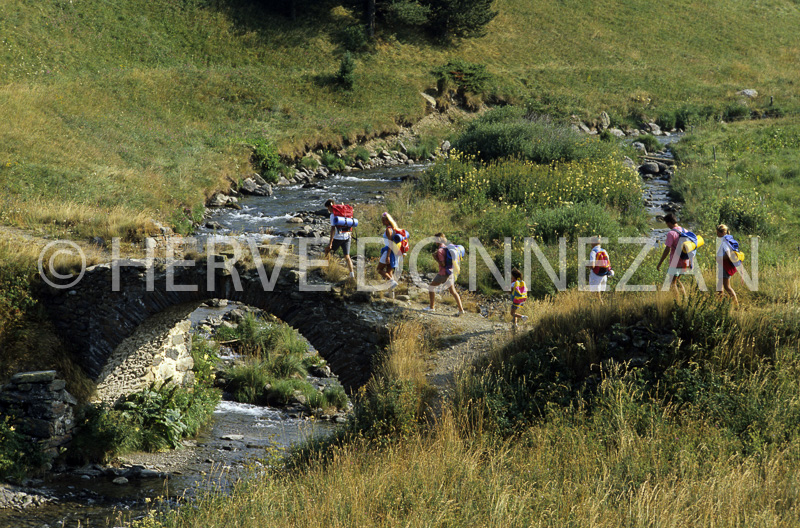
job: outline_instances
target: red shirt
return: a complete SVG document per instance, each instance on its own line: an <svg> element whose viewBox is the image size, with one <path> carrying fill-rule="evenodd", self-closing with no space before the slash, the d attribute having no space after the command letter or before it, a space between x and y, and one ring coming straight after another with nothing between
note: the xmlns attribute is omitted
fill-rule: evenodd
<svg viewBox="0 0 800 528"><path fill-rule="evenodd" d="M673 264L673 259L675 252L679 245L679 240L685 228L676 225L676 227L672 229L667 233L665 245L670 248L669 266L684 269L690 268L690 261L687 259L681 259L678 257L677 263Z"/></svg>

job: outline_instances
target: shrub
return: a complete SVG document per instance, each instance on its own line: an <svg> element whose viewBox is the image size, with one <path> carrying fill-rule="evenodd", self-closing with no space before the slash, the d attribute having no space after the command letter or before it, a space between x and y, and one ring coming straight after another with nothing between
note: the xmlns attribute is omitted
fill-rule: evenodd
<svg viewBox="0 0 800 528"><path fill-rule="evenodd" d="M608 212L602 205L584 202L575 204L539 210L531 216L534 236L547 243L556 243L559 237L566 237L573 242L579 237L598 235L608 236L621 232L621 225Z"/></svg>
<svg viewBox="0 0 800 528"><path fill-rule="evenodd" d="M368 150L364 147L359 145L354 149L353 154L356 160L364 162L368 162L370 159L370 155Z"/></svg>
<svg viewBox="0 0 800 528"><path fill-rule="evenodd" d="M648 152L659 152L664 150L664 146L658 141L656 137L651 134L645 134L637 137L634 141L637 142L641 142L645 147Z"/></svg>
<svg viewBox="0 0 800 528"><path fill-rule="evenodd" d="M67 457L72 460L81 461L107 462L117 455L133 451L155 451L179 447L182 438L193 435L207 422L220 398L218 390L196 386L191 390L175 385L163 384L159 387L153 386L146 390L128 395L112 409L105 406L88 405L82 409L78 421L79 429L70 447Z"/></svg>
<svg viewBox="0 0 800 528"><path fill-rule="evenodd" d="M733 196L728 195L722 198L719 205L719 223L724 223L734 230L746 234L764 236L774 233L774 228L768 208L755 196L737 194Z"/></svg>
<svg viewBox="0 0 800 528"><path fill-rule="evenodd" d="M483 94L488 90L493 78L484 65L473 63L460 59L455 59L442 66L436 68L431 72L436 78L437 84L440 88L439 93L442 96L448 87L455 87L456 91L461 95L468 93L477 94Z"/></svg>
<svg viewBox="0 0 800 528"><path fill-rule="evenodd" d="M750 110L747 105L737 102L731 102L723 108L722 117L724 121L734 121L750 118Z"/></svg>
<svg viewBox="0 0 800 528"><path fill-rule="evenodd" d="M362 24L356 24L345 27L340 33L339 37L342 44L347 51L354 52L361 52L365 51L369 48L370 42L369 38L365 29Z"/></svg>
<svg viewBox="0 0 800 528"><path fill-rule="evenodd" d="M485 161L511 157L529 160L535 163L547 164L556 161L569 161L607 157L615 152L616 144L603 142L582 135L563 125L557 125L542 119L525 117L521 108L507 107L488 112L471 123L464 132L453 142L453 147L462 152L474 155Z"/></svg>
<svg viewBox="0 0 800 528"><path fill-rule="evenodd" d="M428 22L431 11L431 6L416 1L402 0L393 0L386 9L386 17L393 22L409 26L423 26Z"/></svg>
<svg viewBox="0 0 800 528"><path fill-rule="evenodd" d="M322 392L328 404L339 409L346 409L349 402L347 395L343 387L339 385L328 387Z"/></svg>
<svg viewBox="0 0 800 528"><path fill-rule="evenodd" d="M335 78L340 87L346 90L352 90L355 83L355 69L356 65L355 60L348 50L341 59L339 70L336 75Z"/></svg>
<svg viewBox="0 0 800 528"><path fill-rule="evenodd" d="M11 477L20 479L31 473L42 469L45 460L38 444L31 441L29 437L23 435L18 432L7 415L0 419L0 479Z"/></svg>
<svg viewBox="0 0 800 528"><path fill-rule="evenodd" d="M345 167L345 162L335 154L331 152L324 152L321 156L321 161L324 166L333 171L343 171Z"/></svg>
<svg viewBox="0 0 800 528"><path fill-rule="evenodd" d="M611 159L543 165L511 160L494 162L484 166L476 166L474 156L456 153L438 162L421 176L420 181L422 188L457 201L465 211L484 209L489 201L511 208L522 208L528 211L586 202L612 206L625 213L634 213L641 210L641 183L637 174L623 165L621 161Z"/></svg>
<svg viewBox="0 0 800 528"><path fill-rule="evenodd" d="M438 139L430 136L420 137L418 144L408 148L407 153L409 158L417 160L424 159L428 159L431 155L435 153L438 147Z"/></svg>
<svg viewBox="0 0 800 528"><path fill-rule="evenodd" d="M264 139L258 139L254 141L254 151L252 157L253 163L264 179L269 182L277 182L280 171L281 161L276 145L271 141Z"/></svg>
<svg viewBox="0 0 800 528"><path fill-rule="evenodd" d="M315 170L319 167L320 163L315 158L308 156L301 158L299 165L302 168L310 170Z"/></svg>
<svg viewBox="0 0 800 528"><path fill-rule="evenodd" d="M192 343L192 348L191 352L194 365L193 369L197 383L207 386L212 386L215 378L216 367L219 361L219 346L215 343L209 341L199 336L194 336Z"/></svg>
<svg viewBox="0 0 800 528"><path fill-rule="evenodd" d="M425 416L424 401L414 383L410 381L393 380L383 379L373 381L370 390L362 389L357 396L353 411L350 417L350 427L354 430L381 444L389 443L398 439L409 437L419 429Z"/></svg>

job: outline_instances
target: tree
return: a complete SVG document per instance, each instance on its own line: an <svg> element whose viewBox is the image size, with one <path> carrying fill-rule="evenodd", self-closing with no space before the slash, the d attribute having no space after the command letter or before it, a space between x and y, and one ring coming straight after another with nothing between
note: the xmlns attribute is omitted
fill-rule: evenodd
<svg viewBox="0 0 800 528"><path fill-rule="evenodd" d="M496 17L498 12L491 9L494 0L427 0L431 7L431 13L428 25L435 34L447 38L472 38L482 36L486 34L488 23Z"/></svg>

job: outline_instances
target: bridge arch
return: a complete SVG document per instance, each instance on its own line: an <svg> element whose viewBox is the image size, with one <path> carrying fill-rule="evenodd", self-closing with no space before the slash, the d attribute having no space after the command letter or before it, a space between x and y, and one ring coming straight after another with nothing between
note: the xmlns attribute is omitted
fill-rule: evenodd
<svg viewBox="0 0 800 528"><path fill-rule="evenodd" d="M40 298L57 331L88 375L97 383L107 370L107 364L118 346L129 337L149 318L161 313L175 324L184 319L202 302L216 298L239 302L267 311L291 326L304 336L331 366L346 389L353 390L364 384L370 377L373 355L387 343L389 323L400 309L391 304L369 302L369 295L363 292L346 295L340 290L324 291L301 291L297 269L282 268L272 288L265 288L256 269L238 264L229 269L211 268L212 278L203 260L190 267L176 266L168 273L165 261L156 259L149 267L121 266L115 271L109 263L88 268L81 281L70 289L59 289L44 285ZM118 280L115 288L114 274Z"/></svg>

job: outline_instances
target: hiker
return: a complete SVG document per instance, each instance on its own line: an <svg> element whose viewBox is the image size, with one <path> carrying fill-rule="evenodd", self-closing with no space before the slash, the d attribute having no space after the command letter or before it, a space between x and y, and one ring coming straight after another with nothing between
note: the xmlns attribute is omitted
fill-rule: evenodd
<svg viewBox="0 0 800 528"><path fill-rule="evenodd" d="M679 246L679 240L686 230L677 224L677 220L673 213L668 213L663 219L669 230L666 236L665 247L660 260L657 266L659 272L662 263L669 255L668 275L672 276L670 288L680 293L685 297L686 291L682 283L680 283L680 277L691 272L692 265L690 258L683 258L682 250Z"/></svg>
<svg viewBox="0 0 800 528"><path fill-rule="evenodd" d="M606 250L601 247L600 237L593 237L591 241L592 248L586 266L589 270L589 291L598 292L598 296L602 303L602 296L601 292L607 291L607 279L614 276L614 272L610 264L609 256Z"/></svg>
<svg viewBox="0 0 800 528"><path fill-rule="evenodd" d="M515 281L511 284L511 301L512 299L511 314L515 329L518 325L518 320L524 321L528 319L527 316L519 314L518 310L523 306L527 299L527 287L522 277L522 273L516 268L512 268L511 273L512 277Z"/></svg>
<svg viewBox="0 0 800 528"><path fill-rule="evenodd" d="M716 233L717 237L722 238L717 254L717 264L722 263L722 282L723 290L732 297L733 303L736 307L739 305L737 294L730 285L730 280L737 271L736 267L740 266L743 255L739 250L739 243L729 233L728 227L724 224L720 224L716 229ZM721 290L720 294L725 295Z"/></svg>
<svg viewBox="0 0 800 528"><path fill-rule="evenodd" d="M347 224L349 222L342 222L337 220L337 218L353 218L353 207L345 204L336 204L333 200L329 199L325 202L325 206L331 215L330 220L331 226L329 243L325 250L326 257L332 252L333 256L340 247L349 270L349 277L354 278L354 269L350 254L352 226L344 225L336 225L343 223Z"/></svg>
<svg viewBox="0 0 800 528"><path fill-rule="evenodd" d="M458 307L458 313L454 316L458 317L464 313L463 305L461 298L456 289L455 282L460 271L460 261L463 255L464 251L463 247L448 243L444 234L440 232L435 235L439 240L438 246L434 252L434 257L439 266L439 272L429 286L429 297L430 305L422 310L431 312L435 311L435 298L437 290L441 291L448 289L455 299Z"/></svg>
<svg viewBox="0 0 800 528"><path fill-rule="evenodd" d="M392 290L399 285L394 276L394 270L398 269L402 273L403 257L408 251L408 239L409 235L407 231L399 228L396 222L388 212L383 212L381 220L386 229L383 234L384 242L385 246L382 248L377 271L382 277L390 282L389 290Z"/></svg>

